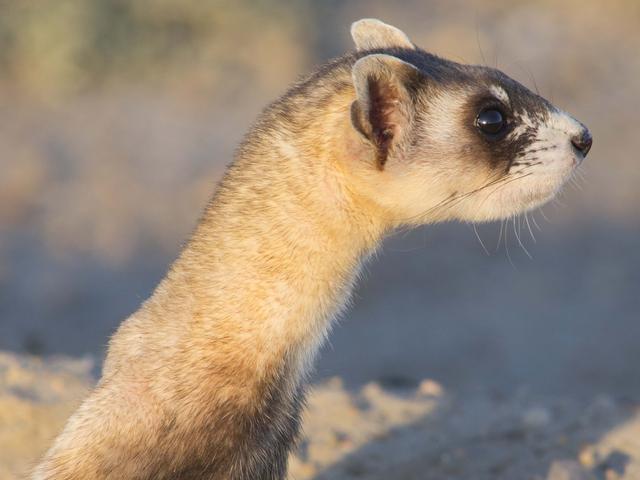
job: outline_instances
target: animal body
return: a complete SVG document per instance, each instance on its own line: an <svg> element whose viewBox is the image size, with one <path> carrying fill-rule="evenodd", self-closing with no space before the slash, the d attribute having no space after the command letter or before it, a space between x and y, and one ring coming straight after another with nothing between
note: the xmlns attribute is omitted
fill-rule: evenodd
<svg viewBox="0 0 640 480"><path fill-rule="evenodd" d="M393 229L447 220L484 221L506 218L541 205L556 194L588 152L592 137L582 124L496 69L447 61L417 48L401 30L376 20L364 19L351 26L357 50L322 66L265 109L246 136L189 242L150 298L124 322L112 338L100 382L69 421L32 476L37 480L136 479L276 480L285 478L287 457L295 442L304 401L305 379L332 322L346 303L361 264Z"/></svg>

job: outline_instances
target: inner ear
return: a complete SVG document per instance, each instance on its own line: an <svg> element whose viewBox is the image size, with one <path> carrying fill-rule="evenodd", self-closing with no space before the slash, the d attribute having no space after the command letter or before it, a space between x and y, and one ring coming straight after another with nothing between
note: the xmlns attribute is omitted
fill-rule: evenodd
<svg viewBox="0 0 640 480"><path fill-rule="evenodd" d="M382 54L375 54L364 57L357 61L353 68L353 76L357 99L352 106L352 121L354 128L369 140L376 147L376 163L379 169L383 170L392 149L398 145L409 128L413 115L413 104L410 91L410 84L416 77L418 70L413 66L395 57Z"/></svg>
<svg viewBox="0 0 640 480"><path fill-rule="evenodd" d="M377 164L381 170L383 169L394 140L398 138L407 122L401 105L402 99L397 85L384 79L368 78L369 102L369 108L368 121L371 131L371 141L377 146Z"/></svg>

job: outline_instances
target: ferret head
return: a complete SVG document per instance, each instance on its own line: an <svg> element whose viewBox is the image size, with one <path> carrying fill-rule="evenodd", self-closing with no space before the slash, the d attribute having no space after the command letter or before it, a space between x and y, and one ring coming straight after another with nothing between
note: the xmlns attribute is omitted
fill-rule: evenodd
<svg viewBox="0 0 640 480"><path fill-rule="evenodd" d="M591 146L591 135L584 125L498 70L482 66L463 65L436 57L416 47L402 31L376 20L366 19L353 23L351 32L358 50L352 72L356 98L351 107L351 121L361 140L365 154L369 159L368 168L358 167L372 198L395 216L399 223L421 223L452 218L471 221L485 221L509 217L539 206L554 196L586 156Z"/></svg>

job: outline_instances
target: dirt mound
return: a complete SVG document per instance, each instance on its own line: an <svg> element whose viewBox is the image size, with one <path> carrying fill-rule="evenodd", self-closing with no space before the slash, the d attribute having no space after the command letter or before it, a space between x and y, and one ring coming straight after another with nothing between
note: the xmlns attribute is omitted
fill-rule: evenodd
<svg viewBox="0 0 640 480"><path fill-rule="evenodd" d="M74 360L62 358L46 359L16 355L0 352L0 480L11 480L23 477L40 455L45 451L52 439L60 430L66 419L79 404L93 382L89 374L93 363L89 360Z"/></svg>

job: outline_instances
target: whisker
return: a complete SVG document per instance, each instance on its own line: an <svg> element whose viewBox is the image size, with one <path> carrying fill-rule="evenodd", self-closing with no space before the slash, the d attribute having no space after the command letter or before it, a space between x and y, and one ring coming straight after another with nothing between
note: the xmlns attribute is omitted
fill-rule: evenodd
<svg viewBox="0 0 640 480"><path fill-rule="evenodd" d="M533 82L536 94L540 95L540 92L534 75L532 71L527 67L526 67Z"/></svg>
<svg viewBox="0 0 640 480"><path fill-rule="evenodd" d="M587 183L587 179L586 175L583 170L579 167L574 171L574 176L581 185L586 185Z"/></svg>
<svg viewBox="0 0 640 480"><path fill-rule="evenodd" d="M475 27L476 41L484 66L488 66L483 50L481 46L480 39L478 24L478 14L476 10L475 15Z"/></svg>
<svg viewBox="0 0 640 480"><path fill-rule="evenodd" d="M525 221L528 228L528 230L532 239L534 243L536 243L536 239L533 233L529 219L528 214L529 213L525 211L524 214Z"/></svg>
<svg viewBox="0 0 640 480"><path fill-rule="evenodd" d="M521 69L525 71L528 75L533 84L534 88L535 91L537 95L541 95L540 94L537 83L533 74L531 70L526 66L519 62L517 62L517 66Z"/></svg>
<svg viewBox="0 0 640 480"><path fill-rule="evenodd" d="M527 256L532 260L532 257L529 252L526 248L521 240L518 230L516 228L516 216L512 217L513 221L513 225L514 233L518 242L518 243ZM520 222L518 222L518 225L520 225Z"/></svg>
<svg viewBox="0 0 640 480"><path fill-rule="evenodd" d="M508 225L508 220L510 219L506 219L505 236L505 245L506 255L510 264L514 269L516 268L511 257L508 244L508 240L509 236L508 234L509 230Z"/></svg>
<svg viewBox="0 0 640 480"><path fill-rule="evenodd" d="M476 225L477 224L472 224L474 232L480 244L487 256L491 256L480 236L477 230Z"/></svg>
<svg viewBox="0 0 640 480"><path fill-rule="evenodd" d="M499 58L500 48L502 44L500 43L498 43L494 48L494 68L497 69L499 68Z"/></svg>
<svg viewBox="0 0 640 480"><path fill-rule="evenodd" d="M504 223L504 219L501 219L500 226L499 234L497 243L496 248L496 252L498 251L501 243L503 233Z"/></svg>
<svg viewBox="0 0 640 480"><path fill-rule="evenodd" d="M535 217L535 212L532 212L532 214L531 218L534 225L536 229L540 232L542 231L542 230L537 222L536 218Z"/></svg>
<svg viewBox="0 0 640 480"><path fill-rule="evenodd" d="M539 211L541 215L544 219L546 221L549 223L553 223L551 221L546 215L543 209L541 208L540 207Z"/></svg>
<svg viewBox="0 0 640 480"><path fill-rule="evenodd" d="M583 186L579 184L575 177L571 177L570 180L571 185L580 191L583 191Z"/></svg>
<svg viewBox="0 0 640 480"><path fill-rule="evenodd" d="M553 203L556 208L559 209L560 207L565 208L567 207L567 204L562 201L559 197L555 197Z"/></svg>

